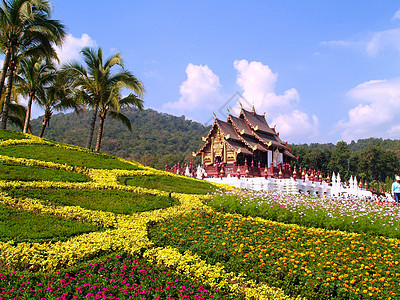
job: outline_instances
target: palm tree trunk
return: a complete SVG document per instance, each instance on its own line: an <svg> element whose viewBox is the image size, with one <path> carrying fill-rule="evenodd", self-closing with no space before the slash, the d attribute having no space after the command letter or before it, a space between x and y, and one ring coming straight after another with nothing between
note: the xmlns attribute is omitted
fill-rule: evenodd
<svg viewBox="0 0 400 300"><path fill-rule="evenodd" d="M35 93L31 93L29 97L26 113L25 121L23 131L23 133L27 133L29 126L31 115L31 110L34 94Z"/></svg>
<svg viewBox="0 0 400 300"><path fill-rule="evenodd" d="M41 129L39 136L40 137L42 138L44 134L46 127L47 122L46 120L46 116L44 116L43 119Z"/></svg>
<svg viewBox="0 0 400 300"><path fill-rule="evenodd" d="M11 61L8 74L7 83L6 98L4 102L3 110L2 115L1 124L0 128L2 129L6 129L7 125L9 110L9 105L11 101L11 95L13 83L15 66L16 68L15 62Z"/></svg>
<svg viewBox="0 0 400 300"><path fill-rule="evenodd" d="M99 102L97 99L95 102L94 109L90 126L90 130L88 139L86 148L89 149L90 149L93 137L94 131L97 115L98 110Z"/></svg>
<svg viewBox="0 0 400 300"><path fill-rule="evenodd" d="M0 76L0 95L2 94L4 86L5 80L9 66L11 58L11 48L7 49L5 55L2 70Z"/></svg>
<svg viewBox="0 0 400 300"><path fill-rule="evenodd" d="M50 125L50 121L52 113L50 111L46 110L43 118L42 125L39 137L42 138L43 138L45 130L48 124L49 125Z"/></svg>
<svg viewBox="0 0 400 300"><path fill-rule="evenodd" d="M100 151L101 141L102 141L102 137L106 115L102 116L100 116L99 128L98 132L97 141L95 149L95 151Z"/></svg>

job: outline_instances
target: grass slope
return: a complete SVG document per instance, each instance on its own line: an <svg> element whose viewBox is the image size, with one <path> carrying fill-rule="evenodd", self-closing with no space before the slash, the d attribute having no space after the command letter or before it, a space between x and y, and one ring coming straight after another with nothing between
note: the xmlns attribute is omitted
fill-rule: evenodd
<svg viewBox="0 0 400 300"><path fill-rule="evenodd" d="M34 159L43 161L52 162L74 166L98 169L115 169L134 170L139 169L137 166L122 162L115 157L110 155L103 155L95 153L76 151L69 149L65 149L57 147L55 145L42 145L39 147L36 145L29 145L8 146L0 148L0 155L9 156L20 158Z"/></svg>
<svg viewBox="0 0 400 300"><path fill-rule="evenodd" d="M123 177L119 178L119 183L130 186L137 186L146 188L155 189L167 192L185 193L192 194L205 194L216 191L217 187L207 182L194 180L186 178L180 177L160 176L151 175L147 176Z"/></svg>
<svg viewBox="0 0 400 300"><path fill-rule="evenodd" d="M102 230L99 227L94 225L71 220L61 219L54 216L48 216L40 214L32 214L32 213L2 205L0 205L0 241L7 241L12 240L15 242L23 242L32 241L37 242L60 241L64 241L71 237L85 233Z"/></svg>

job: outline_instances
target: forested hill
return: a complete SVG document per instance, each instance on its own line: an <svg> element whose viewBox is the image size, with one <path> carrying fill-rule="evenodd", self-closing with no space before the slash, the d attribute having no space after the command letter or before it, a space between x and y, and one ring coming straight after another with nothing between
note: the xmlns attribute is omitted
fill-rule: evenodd
<svg viewBox="0 0 400 300"><path fill-rule="evenodd" d="M132 133L121 123L110 118L106 119L102 144L101 151L109 153L120 157L131 159L156 168L163 169L166 163L171 164L179 161L183 162L187 157L191 156L192 152L197 152L199 148L203 145L202 136L206 136L210 128L196 122L186 120L184 116L178 117L157 112L151 109L147 109L143 111L139 111L135 109L126 109L122 112L131 120L132 126ZM90 111L85 114L78 115L74 113L62 114L58 114L53 116L50 123L50 127L46 129L44 138L85 147L87 140L89 129L89 125L92 112ZM33 133L37 135L40 131L42 117L31 121ZM97 126L95 130L94 143L97 133Z"/></svg>
<svg viewBox="0 0 400 300"><path fill-rule="evenodd" d="M361 151L367 148L372 145L379 145L382 149L386 150L390 150L400 154L400 140L396 140L377 138L368 138L364 139L360 139L356 141L351 141L348 145L349 150L353 152ZM335 148L335 144L331 143L320 144L318 143L313 143L309 144L303 144L295 145L302 147L312 149L328 150L332 150Z"/></svg>
<svg viewBox="0 0 400 300"><path fill-rule="evenodd" d="M135 109L127 109L122 112L132 121L132 133L123 124L110 118L106 120L105 129L101 151L125 158L131 159L152 167L163 169L166 163L170 166L178 161L182 163L193 159L192 152L196 152L203 145L202 136L206 136L210 128L196 122L186 120L184 116L178 117L161 113L148 109L141 112ZM293 154L301 158L293 163L299 166L322 170L327 174L340 172L343 178L347 178L351 174L370 180L383 180L387 177L392 178L394 174L400 174L400 140L386 140L374 138L368 138L347 144L343 142L322 144L315 143L299 145L291 145ZM78 115L74 113L53 115L50 128L46 129L45 138L85 147L87 140L91 111L85 114ZM38 135L41 125L41 118L32 121L33 133ZM199 163L198 157L195 163ZM95 134L97 136L97 126Z"/></svg>

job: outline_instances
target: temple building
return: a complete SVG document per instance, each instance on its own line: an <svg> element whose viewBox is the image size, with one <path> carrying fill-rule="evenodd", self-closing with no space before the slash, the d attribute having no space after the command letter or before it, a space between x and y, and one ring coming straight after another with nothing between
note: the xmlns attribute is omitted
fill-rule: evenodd
<svg viewBox="0 0 400 300"><path fill-rule="evenodd" d="M257 114L253 105L252 111L248 111L242 108L238 117L233 116L230 112L226 122L216 118L207 136L202 139L206 142L201 149L192 155L201 156L203 167L207 170L212 170L212 166L224 165L224 170L236 172L242 165L244 170L254 172L262 173L263 169L272 169L287 164L290 160L296 158L289 151L287 144L282 141L274 128L270 128L265 118L265 114L261 115ZM235 170L228 168L231 166Z"/></svg>

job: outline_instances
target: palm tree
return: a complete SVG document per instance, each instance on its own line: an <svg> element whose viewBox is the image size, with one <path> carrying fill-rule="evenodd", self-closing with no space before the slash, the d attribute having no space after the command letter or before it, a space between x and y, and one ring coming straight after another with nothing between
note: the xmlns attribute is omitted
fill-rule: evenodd
<svg viewBox="0 0 400 300"><path fill-rule="evenodd" d="M18 95L15 93L13 93L11 99L9 106L9 115L8 122L13 125L21 129L23 129L24 125L24 119L26 112L26 108L18 103ZM6 94L4 92L0 100L0 114L1 114ZM29 126L27 131L28 133L32 133L31 128L31 126Z"/></svg>
<svg viewBox="0 0 400 300"><path fill-rule="evenodd" d="M49 57L55 55L55 51L52 47L52 42L60 46L65 35L64 26L59 21L50 19L51 5L49 1L45 0L2 0L3 7L0 7L0 47L3 51L4 55L4 61L2 71L0 75L0 94L2 93L6 77L7 77L7 86L9 93L4 102L0 128L5 129L7 123L11 91L15 71L17 67L18 59L23 52L26 55L40 55Z"/></svg>
<svg viewBox="0 0 400 300"><path fill-rule="evenodd" d="M87 95L83 97L90 101L86 103L93 108L93 114L91 120L88 139L86 148L90 149L92 143L94 130L100 103L105 103L110 94L110 91L116 86L123 87L134 90L134 91L140 98L145 91L141 81L125 70L123 64L120 53L115 54L103 62L103 56L102 49L98 47L97 51L92 48L84 47L81 52L83 55L86 66L86 68L81 65L76 63L68 64L63 67L63 71L69 79L74 81L74 86L82 91L82 94ZM120 67L120 71L116 73L111 72L113 67Z"/></svg>
<svg viewBox="0 0 400 300"><path fill-rule="evenodd" d="M143 110L143 100L138 98L135 94L129 94L127 97L121 98L121 86L117 85L111 89L107 95L100 104L99 111L99 116L100 120L99 125L97 140L95 151L100 151L101 142L102 138L105 120L109 112L111 117L120 121L127 126L130 131L132 130L130 120L124 115L120 111L120 109L131 106L136 106L139 110ZM130 76L135 77L132 75L128 75L126 76Z"/></svg>
<svg viewBox="0 0 400 300"><path fill-rule="evenodd" d="M43 60L38 57L24 57L21 61L19 66L18 75L15 79L16 92L28 98L28 102L23 130L24 134L28 131L31 115L31 111L33 100L37 100L38 96L38 90L43 88L49 83L54 80L56 68L52 62L48 60Z"/></svg>
<svg viewBox="0 0 400 300"><path fill-rule="evenodd" d="M82 111L82 106L75 94L75 91L72 87L70 81L65 80L64 76L58 72L57 73L50 85L38 90L38 94L37 101L40 106L45 109L45 113L43 117L42 125L41 130L39 136L43 137L45 130L50 124L50 120L52 116L54 111L60 111L70 109L74 109L78 113Z"/></svg>

